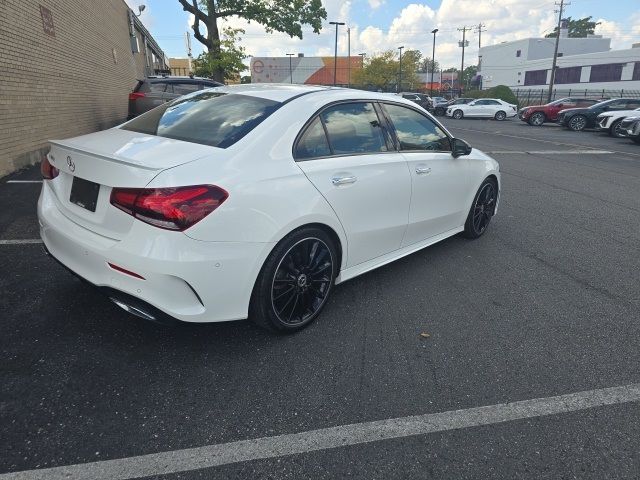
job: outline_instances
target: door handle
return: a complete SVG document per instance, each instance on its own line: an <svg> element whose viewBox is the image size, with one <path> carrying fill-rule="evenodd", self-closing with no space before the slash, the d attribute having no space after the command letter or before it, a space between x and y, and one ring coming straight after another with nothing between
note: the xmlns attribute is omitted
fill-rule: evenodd
<svg viewBox="0 0 640 480"><path fill-rule="evenodd" d="M331 180L332 184L335 186L350 184L355 183L357 179L357 177L353 176L345 176L341 177L333 177Z"/></svg>
<svg viewBox="0 0 640 480"><path fill-rule="evenodd" d="M417 174L428 174L431 172L431 168L430 167L426 167L418 166L415 170Z"/></svg>

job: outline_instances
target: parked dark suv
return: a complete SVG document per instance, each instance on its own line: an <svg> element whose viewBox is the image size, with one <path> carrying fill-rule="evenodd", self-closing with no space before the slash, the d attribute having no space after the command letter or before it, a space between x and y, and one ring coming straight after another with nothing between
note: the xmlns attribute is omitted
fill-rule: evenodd
<svg viewBox="0 0 640 480"><path fill-rule="evenodd" d="M221 83L206 78L190 77L166 76L154 77L152 76L138 82L132 93L129 94L129 104L128 119L133 118L157 106L181 96L199 90L212 87L221 86Z"/></svg>
<svg viewBox="0 0 640 480"><path fill-rule="evenodd" d="M630 110L637 108L638 98L619 98L604 101L587 108L573 108L560 111L557 122L564 127L576 131L581 131L587 128L592 128L596 127L596 118L602 113L606 111L625 110Z"/></svg>

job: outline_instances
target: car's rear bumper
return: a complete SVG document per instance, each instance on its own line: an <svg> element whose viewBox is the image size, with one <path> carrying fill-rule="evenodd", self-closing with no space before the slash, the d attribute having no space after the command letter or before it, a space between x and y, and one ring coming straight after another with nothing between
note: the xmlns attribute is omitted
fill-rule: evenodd
<svg viewBox="0 0 640 480"><path fill-rule="evenodd" d="M205 242L192 239L182 233L158 229L140 222L135 222L130 234L122 240L114 240L94 233L68 219L57 207L45 182L38 204L38 214L41 237L48 252L67 268L90 283L107 291L110 297L134 298L173 318L188 322L209 322L242 319L247 317L249 300L255 279L262 264L274 244L242 242ZM122 272L118 268L139 275L141 278Z"/></svg>

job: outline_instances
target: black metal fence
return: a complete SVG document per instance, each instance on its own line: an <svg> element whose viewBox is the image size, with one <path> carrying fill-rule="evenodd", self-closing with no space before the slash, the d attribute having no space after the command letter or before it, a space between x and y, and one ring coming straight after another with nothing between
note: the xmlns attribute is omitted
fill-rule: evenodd
<svg viewBox="0 0 640 480"><path fill-rule="evenodd" d="M640 90L626 89L553 89L551 101L568 97L597 99L622 98L640 98ZM519 105L522 106L546 104L548 96L548 88L539 88L537 89L513 89L513 93L516 95Z"/></svg>

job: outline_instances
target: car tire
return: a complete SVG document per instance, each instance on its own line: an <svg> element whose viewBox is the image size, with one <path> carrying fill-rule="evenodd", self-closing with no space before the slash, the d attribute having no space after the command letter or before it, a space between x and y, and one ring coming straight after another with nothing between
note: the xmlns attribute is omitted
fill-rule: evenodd
<svg viewBox="0 0 640 480"><path fill-rule="evenodd" d="M436 107L434 112L436 116L442 116L446 114L446 110L440 107Z"/></svg>
<svg viewBox="0 0 640 480"><path fill-rule="evenodd" d="M503 111L499 111L494 115L494 119L497 121L502 121L506 119L506 113Z"/></svg>
<svg viewBox="0 0 640 480"><path fill-rule="evenodd" d="M324 230L313 227L304 227L289 234L276 245L267 258L254 285L249 306L249 318L258 325L269 330L281 333L292 333L303 329L316 319L324 307L333 287L338 268L338 259L337 248L333 240Z"/></svg>
<svg viewBox="0 0 640 480"><path fill-rule="evenodd" d="M545 113L541 112L536 112L532 114L528 120L529 125L534 126L541 126L545 123L546 119Z"/></svg>
<svg viewBox="0 0 640 480"><path fill-rule="evenodd" d="M457 120L459 120L463 118L464 116L464 114L462 110L461 110L458 109L453 112L452 117Z"/></svg>
<svg viewBox="0 0 640 480"><path fill-rule="evenodd" d="M623 119L619 119L612 124L609 130L609 134L614 137L617 138L622 138L626 137L626 133L622 128L621 130L620 125Z"/></svg>
<svg viewBox="0 0 640 480"><path fill-rule="evenodd" d="M587 118L583 115L575 115L569 119L568 124L568 128L573 131L581 131L585 129L587 124Z"/></svg>
<svg viewBox="0 0 640 480"><path fill-rule="evenodd" d="M475 196L466 220L464 227L463 236L470 239L476 239L483 235L487 228L495 212L498 196L498 186L496 181L492 178L487 178L480 186Z"/></svg>

